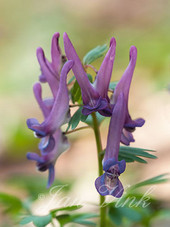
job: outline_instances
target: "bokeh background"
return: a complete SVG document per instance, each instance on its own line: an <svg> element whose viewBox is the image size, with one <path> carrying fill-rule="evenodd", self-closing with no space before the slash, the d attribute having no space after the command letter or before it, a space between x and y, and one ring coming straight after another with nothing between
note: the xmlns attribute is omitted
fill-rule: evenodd
<svg viewBox="0 0 170 227"><path fill-rule="evenodd" d="M60 32L60 45L64 53L62 35L66 31L69 35L81 59L91 49L98 45L107 44L113 35L116 39L117 43L116 56L113 73L112 80L118 80L127 66L129 58L129 47L134 44L138 50L138 57L137 64L130 93L130 101L129 106L131 114L134 118L143 117L146 121L145 125L134 133L136 141L132 146L156 150L158 158L157 160L148 160L148 165L138 164L129 164L126 172L122 178L123 184L130 184L164 173L170 172L170 45L170 0L128 0L124 1L116 0L87 0L82 1L74 0L24 1L20 0L10 1L0 0L0 127L0 191L7 192L23 197L27 196L27 192L21 187L23 182L29 182L30 178L39 177L39 194L46 183L46 174L38 173L35 169L35 163L26 160L26 152L31 151L37 151L37 141L26 127L26 119L32 117L43 119L32 94L32 84L37 81L40 74L39 65L36 58L36 47L41 46L45 51L46 55L50 60L51 37L56 32ZM97 160L95 143L92 131L86 131L68 135L71 146L70 150L64 153L57 162L56 173L58 179L75 183L71 193L79 198L92 203L98 199L93 182L97 175ZM157 185L153 192L155 196L161 199L168 205L170 201L170 184ZM105 121L101 128L103 139L103 148L106 144L108 121ZM102 58L93 63L95 67L99 68Z"/></svg>

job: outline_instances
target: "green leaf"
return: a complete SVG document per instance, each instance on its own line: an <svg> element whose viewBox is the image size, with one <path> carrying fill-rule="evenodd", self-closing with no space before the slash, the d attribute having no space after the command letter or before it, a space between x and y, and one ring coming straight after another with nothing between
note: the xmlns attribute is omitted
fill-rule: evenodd
<svg viewBox="0 0 170 227"><path fill-rule="evenodd" d="M19 188L20 189L25 189L28 194L30 198L31 196L31 200L35 200L38 199L39 194L44 194L44 195L50 191L46 189L46 186L47 182L45 177L35 176L31 175L31 176L16 175L12 175L11 178L8 179L7 182L10 185L14 185L14 186ZM68 182L60 181L62 180L55 179L54 184L55 185L61 186L63 191L69 191L71 187L73 182L72 181Z"/></svg>
<svg viewBox="0 0 170 227"><path fill-rule="evenodd" d="M120 146L119 153L119 160L125 160L127 162L132 162L136 161L140 163L147 163L147 161L142 158L141 157L149 158L154 159L158 158L156 156L151 154L145 151L147 151L154 152L151 150L139 148L130 147L126 146ZM139 155L140 157L138 157Z"/></svg>
<svg viewBox="0 0 170 227"><path fill-rule="evenodd" d="M93 77L89 74L87 74L88 78L91 83L93 82Z"/></svg>
<svg viewBox="0 0 170 227"><path fill-rule="evenodd" d="M4 204L3 205L5 208L5 212L7 213L14 214L18 214L23 207L22 201L18 198L15 196L4 193L0 193L0 204Z"/></svg>
<svg viewBox="0 0 170 227"><path fill-rule="evenodd" d="M109 208L109 210L108 215L111 222L117 225L118 226L122 225L122 220L123 218L118 208L116 208L112 206Z"/></svg>
<svg viewBox="0 0 170 227"><path fill-rule="evenodd" d="M145 151L155 152L152 150L145 149L139 148L137 148L125 146L120 146L119 152L120 151L122 153L126 153L135 155L144 157L154 159L158 158L156 156L151 154Z"/></svg>
<svg viewBox="0 0 170 227"><path fill-rule="evenodd" d="M104 54L107 50L107 45L105 44L101 46L98 46L90 51L84 56L83 60L83 64L86 65L91 63L97 59L103 56Z"/></svg>
<svg viewBox="0 0 170 227"><path fill-rule="evenodd" d="M125 160L125 162L127 158L128 160L131 159L133 163L135 161L142 163L147 163L147 161L145 161L145 160L134 155L130 154L126 153L128 154L124 153L121 153L120 151L119 158L120 160ZM121 156L121 159L120 158Z"/></svg>
<svg viewBox="0 0 170 227"><path fill-rule="evenodd" d="M70 91L71 93L72 102L74 103L77 102L80 104L82 101L81 93L81 89L77 81L76 80L73 86Z"/></svg>
<svg viewBox="0 0 170 227"><path fill-rule="evenodd" d="M81 206L83 205L75 205L71 206L63 207L51 210L50 213L53 214L59 211L72 211L77 210L83 207Z"/></svg>
<svg viewBox="0 0 170 227"><path fill-rule="evenodd" d="M119 153L118 159L119 161L124 160L126 160L124 161L131 163L129 162L134 162L134 159L132 158L127 157L120 154Z"/></svg>
<svg viewBox="0 0 170 227"><path fill-rule="evenodd" d="M139 222L142 218L141 214L134 209L135 208L127 207L128 206L124 207L115 207L115 204L113 204L113 205L109 207L109 217L111 221L112 222L117 225L119 226L123 224L124 217L125 218L126 218L134 222Z"/></svg>
<svg viewBox="0 0 170 227"><path fill-rule="evenodd" d="M27 223L33 222L33 224L37 227L44 227L49 224L52 220L52 216L53 215L49 214L45 216L33 216L33 215L23 218L20 223L22 225L29 224Z"/></svg>
<svg viewBox="0 0 170 227"><path fill-rule="evenodd" d="M143 157L148 158L156 159L157 158L156 156L151 154L145 151L155 152L154 151L146 149L130 147L122 146L120 146L119 153L119 158L118 156L119 161L121 160L125 160L127 162L132 162L136 161L140 163L147 163L147 161L143 159ZM105 150L100 154L103 155L104 155ZM141 157L138 157L139 156Z"/></svg>
<svg viewBox="0 0 170 227"><path fill-rule="evenodd" d="M84 122L82 119L82 123L83 122L89 125L89 126L93 126L93 119L91 115L88 115L86 119L85 120ZM97 112L96 111L96 115L99 126L105 118L105 117L100 114Z"/></svg>
<svg viewBox="0 0 170 227"><path fill-rule="evenodd" d="M74 76L71 78L70 79L67 84L69 85L71 83L75 80L75 76Z"/></svg>
<svg viewBox="0 0 170 227"><path fill-rule="evenodd" d="M110 89L114 91L116 86L117 85L119 81L113 81L115 82L110 82L109 86L109 90Z"/></svg>
<svg viewBox="0 0 170 227"><path fill-rule="evenodd" d="M141 217L140 213L135 210L134 208L128 207L121 207L116 209L119 209L120 213L121 213L122 217L125 217L130 220L134 222L136 222L140 221L142 217Z"/></svg>
<svg viewBox="0 0 170 227"><path fill-rule="evenodd" d="M162 174L160 175L159 175L155 177L149 179L136 184L131 187L130 188L130 189L134 189L145 186L155 184L164 183L168 181L169 180L170 180L169 178L164 178L168 175L170 174Z"/></svg>
<svg viewBox="0 0 170 227"><path fill-rule="evenodd" d="M66 133L68 131L71 126L71 128L72 130L76 128L81 120L82 116L82 107L80 107L74 114L71 118L68 124L68 126L66 130Z"/></svg>
<svg viewBox="0 0 170 227"><path fill-rule="evenodd" d="M56 218L60 224L61 226L62 227L67 224L70 223L76 223L88 226L95 226L97 225L93 222L85 219L95 218L93 217L98 217L98 215L97 214L87 213L81 213L79 214L65 214L56 216Z"/></svg>

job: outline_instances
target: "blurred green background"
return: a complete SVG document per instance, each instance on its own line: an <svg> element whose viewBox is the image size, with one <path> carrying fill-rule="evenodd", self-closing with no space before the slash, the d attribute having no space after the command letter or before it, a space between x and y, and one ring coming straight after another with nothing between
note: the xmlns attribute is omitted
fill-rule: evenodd
<svg viewBox="0 0 170 227"><path fill-rule="evenodd" d="M139 1L131 0L122 1L118 0L86 0L81 1L75 0L24 1L20 0L10 1L0 0L0 105L0 186L1 190L12 191L4 182L14 174L38 175L42 173L36 173L34 164L26 160L25 156L27 151L37 151L37 141L26 127L26 119L32 117L43 119L32 94L32 84L37 81L40 74L39 65L36 58L36 49L39 45L45 50L46 56L50 60L51 37L56 32L60 32L60 45L63 51L62 32L68 33L78 53L81 58L91 49L98 45L107 44L112 36L116 37L117 44L115 61L112 80L118 80L127 66L129 58L129 47L134 44L138 50L138 58L130 95L130 111L134 117L142 117L146 119L146 125L135 132L136 141L133 146L157 150L159 159L149 161L149 165L138 168L139 164L135 164L127 169L125 182L133 183L134 179L145 178L166 172L170 172L170 155L169 151L170 145L170 96L168 91L170 84L170 0L143 0ZM95 179L97 164L95 145L92 132L86 132L68 136L72 144L71 150L62 156L58 162L57 173L59 178L76 178L80 179L83 173L88 178L90 174L86 173L90 168ZM169 184L157 187L153 193L165 200L170 200L170 188ZM108 121L102 126L103 144L106 144L106 136ZM98 70L102 59L95 61L94 65ZM88 143L88 147L83 145ZM133 179L129 176L133 175Z"/></svg>

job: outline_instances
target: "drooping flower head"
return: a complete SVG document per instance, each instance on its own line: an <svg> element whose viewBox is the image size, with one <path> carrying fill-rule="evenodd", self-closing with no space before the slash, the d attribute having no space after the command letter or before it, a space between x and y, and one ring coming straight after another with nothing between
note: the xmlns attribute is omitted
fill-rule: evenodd
<svg viewBox="0 0 170 227"><path fill-rule="evenodd" d="M48 61L45 56L43 49L39 47L37 50L37 58L40 65L41 73L40 77L39 78L40 82L45 83L43 82L48 82L54 97L57 95L58 88L59 86L60 76L60 72L63 65L63 58L59 45L59 33L55 33L52 38L51 49L51 62Z"/></svg>
<svg viewBox="0 0 170 227"><path fill-rule="evenodd" d="M74 65L72 69L75 76L80 86L82 94L83 104L84 104L82 112L85 116L86 115L90 114L95 111L99 111L102 115L107 116L111 116L112 110L110 107L109 102L108 94L107 94L111 77L112 73L112 71L115 55L116 42L114 38L111 39L110 43L110 47L97 74L95 82L91 84L79 58L67 34L65 32L63 37L64 41L64 44L66 56L69 60L73 60L74 61Z"/></svg>
<svg viewBox="0 0 170 227"><path fill-rule="evenodd" d="M134 139L132 133L135 129L137 127L142 127L145 122L145 120L141 118L135 119L137 120L132 120L128 110L128 102L129 92L133 74L135 68L137 56L137 50L135 46L131 46L130 51L130 59L129 64L120 80L117 85L114 91L114 93L111 99L111 103L115 104L121 92L124 96L125 110L125 120L123 130L122 129L121 141L123 144L128 145L131 143L129 142L134 142Z"/></svg>
<svg viewBox="0 0 170 227"><path fill-rule="evenodd" d="M122 196L124 190L122 185L119 179L120 174L124 172L125 170L126 164L124 160L120 161L118 161L118 156L121 137L121 135L124 125L126 113L124 95L123 93L120 93L116 101L113 111L109 127L109 131L107 140L107 144L104 157L103 164L103 169L105 172L104 174L96 179L95 184L96 188L100 195L106 196L107 195L111 195L118 198Z"/></svg>
<svg viewBox="0 0 170 227"><path fill-rule="evenodd" d="M27 124L28 128L29 128L35 132L36 136L40 138L44 137L48 135L52 135L57 129L61 127L61 125L67 122L68 121L69 103L69 96L67 86L67 75L73 65L73 61L69 60L71 61L66 62L63 67L61 73L59 84L59 88L56 95L52 108L49 114L46 116L44 121L40 124L37 120L37 119L32 118L27 120Z"/></svg>
<svg viewBox="0 0 170 227"><path fill-rule="evenodd" d="M69 144L67 139L66 136L65 137L59 128L53 135L53 145L55 146L51 146L51 143L49 143L49 139L48 136L41 139L41 141L39 144L39 148L41 152L41 153L40 157L38 154L34 153L31 152L27 153L27 157L29 160L33 160L36 161L36 165L38 170L43 172L47 170L49 171L49 174L47 187L49 188L53 182L55 177L55 173L54 166L58 158L63 152L69 148Z"/></svg>
<svg viewBox="0 0 170 227"><path fill-rule="evenodd" d="M85 115L91 114L92 112L97 111L101 114L105 116L111 116L114 106L116 102L117 98L121 92L124 94L125 103L126 115L124 126L122 130L121 141L123 144L128 145L132 142L135 142L132 133L136 127L142 127L145 121L141 118L135 119L137 120L132 120L128 110L128 102L129 92L133 74L135 68L137 56L137 50L135 46L130 47L130 60L129 64L122 77L117 85L110 100L108 94L108 90L111 77L112 71L115 55L116 42L113 37L110 42L110 47L97 74L95 82L91 84L79 58L67 34L65 32L64 37L64 43L66 55L68 59L72 59L75 63L72 69L77 80L80 86L82 94L83 104L84 104L82 112Z"/></svg>
<svg viewBox="0 0 170 227"><path fill-rule="evenodd" d="M69 105L69 97L67 87L67 75L73 65L73 61L69 61L64 64L62 69L59 84L58 90L55 99L50 99L42 100L42 89L40 83L36 83L33 88L34 94L38 104L44 116L44 120L42 124L38 123L37 119L28 119L27 122L28 127L35 132L35 135L41 139L39 144L39 148L41 152L40 157L38 154L29 152L27 155L27 159L36 161L36 164L39 171L44 171L49 170L49 178L48 182L47 187L50 187L54 180L55 175L54 166L57 159L69 146L67 138L63 134L60 129L61 125L68 121Z"/></svg>

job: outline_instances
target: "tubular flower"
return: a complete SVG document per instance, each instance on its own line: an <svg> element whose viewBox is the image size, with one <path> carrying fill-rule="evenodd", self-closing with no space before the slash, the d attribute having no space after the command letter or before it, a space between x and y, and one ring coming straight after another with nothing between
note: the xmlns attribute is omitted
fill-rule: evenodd
<svg viewBox="0 0 170 227"><path fill-rule="evenodd" d="M136 127L141 127L145 123L144 119L140 118L136 119L137 120L132 120L128 110L128 101L129 91L132 79L133 73L135 68L137 56L137 50L135 46L130 47L130 61L128 66L119 82L115 88L114 93L110 99L108 97L108 90L111 77L112 71L115 55L116 42L113 37L110 42L110 47L97 74L95 82L91 84L84 70L80 60L67 34L65 32L64 37L64 43L66 55L68 59L72 59L75 63L72 69L79 84L81 88L83 102L84 104L82 112L85 115L91 114L92 112L97 111L102 115L107 116L111 116L115 104L118 96L122 92L124 95L126 115L124 126L122 130L121 141L123 144L128 145L132 142L135 142L132 133Z"/></svg>
<svg viewBox="0 0 170 227"><path fill-rule="evenodd" d="M48 82L54 97L57 95L57 91L59 86L60 76L60 71L62 67L63 61L62 63L63 58L59 45L59 33L55 33L52 38L51 49L51 57L52 61L50 63L45 57L45 55L43 49L39 47L37 50L37 58L40 65L41 73L40 77L39 78L40 82Z"/></svg>
<svg viewBox="0 0 170 227"><path fill-rule="evenodd" d="M122 185L119 179L120 174L124 172L126 167L126 164L124 160L120 161L118 161L119 148L120 145L121 135L124 125L126 114L125 103L124 94L122 93L121 92L117 98L113 111L110 123L106 149L103 162L103 169L105 172L104 174L96 179L95 184L96 188L100 195L106 196L107 195L111 195L118 198L122 196L124 190Z"/></svg>
<svg viewBox="0 0 170 227"><path fill-rule="evenodd" d="M49 175L47 187L50 187L53 182L55 177L55 173L54 166L57 159L61 154L62 153L69 148L69 144L67 139L66 136L63 135L60 129L59 129L53 134L53 138L54 142L53 145L55 146L49 146L49 138L47 137L42 138L40 144L39 143L39 148L41 152L41 156L35 153L30 153L32 152L27 153L27 157L29 160L33 160L36 161L36 165L38 170L43 172L44 171L49 170Z"/></svg>
<svg viewBox="0 0 170 227"><path fill-rule="evenodd" d="M125 112L125 118L124 127L122 131L121 140L122 143L129 146L130 142L134 142L134 139L132 133L135 129L135 127L142 127L145 122L145 120L141 118L135 119L137 120L132 120L128 110L128 103L129 91L132 79L133 73L135 68L137 56L137 50L135 46L132 46L130 49L130 59L129 64L120 80L117 85L116 87L113 95L110 102L114 105L116 102L121 92L124 96Z"/></svg>
<svg viewBox="0 0 170 227"><path fill-rule="evenodd" d="M62 69L61 74L59 85L59 89L58 90L53 104L50 112L47 116L46 112L48 112L47 108L44 109L44 101L39 101L39 105L43 106L43 111L45 115L45 119L40 125L37 119L32 118L27 120L27 127L34 131L36 136L40 138L45 137L49 135L51 135L65 123L68 121L69 105L69 96L67 86L67 80L66 82L68 72L69 72L73 65L73 61L69 61L64 64L64 65ZM47 105L49 102L49 100L47 100ZM41 94L37 94L38 97ZM40 90L40 87L37 88Z"/></svg>
<svg viewBox="0 0 170 227"><path fill-rule="evenodd" d="M31 126L31 122L36 122L36 118L35 120L30 119L32 120L28 120L27 124L30 125L35 132L37 136L41 138L41 140L39 144L39 148L41 152L41 156L35 153L30 153L32 152L27 153L27 159L36 161L36 164L39 171L44 171L49 170L49 177L47 187L50 187L54 180L55 175L54 166L57 159L60 155L62 153L69 148L68 140L67 140L66 136L64 136L59 127L60 123L51 130L43 132L40 126L37 132L35 124ZM34 94L38 104L44 116L45 120L44 123L50 117L55 117L53 116L57 111L53 109L57 107L54 106L57 105L58 110L60 113L57 117L61 117L62 112L63 113L63 117L67 114L68 108L62 106L62 102L63 100L64 104L68 105L68 101L67 99L68 97L65 82L66 84L66 77L68 72L72 66L73 62L72 61L68 61L64 66L62 70L61 76L58 93L56 97L56 99L60 99L61 103L55 100L55 102L51 104L51 100L43 100L42 97L42 90L41 85L40 83L36 83L33 87ZM55 120L61 122L61 119L54 118L53 121L54 124ZM60 108L64 108L61 111ZM63 91L63 94L60 92ZM47 128L48 124L46 124ZM66 110L66 112L63 111ZM52 110L51 108L52 105Z"/></svg>
<svg viewBox="0 0 170 227"><path fill-rule="evenodd" d="M69 60L73 60L74 61L74 65L72 68L74 74L81 89L82 94L83 104L84 104L82 112L84 115L88 115L95 111L99 111L102 115L107 116L111 116L112 110L108 96L107 92L108 92L109 85L112 73L112 71L115 55L116 42L114 38L111 39L110 43L110 47L97 74L95 82L91 84L79 58L67 34L65 32L63 37L64 41L64 44L66 56Z"/></svg>

